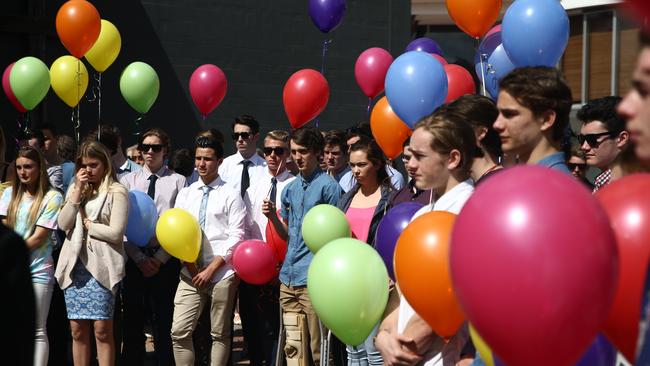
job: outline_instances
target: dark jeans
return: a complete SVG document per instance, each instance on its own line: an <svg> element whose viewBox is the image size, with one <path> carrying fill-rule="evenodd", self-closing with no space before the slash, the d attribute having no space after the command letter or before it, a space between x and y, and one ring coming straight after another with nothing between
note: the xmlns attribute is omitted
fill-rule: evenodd
<svg viewBox="0 0 650 366"><path fill-rule="evenodd" d="M242 327L244 338L246 342L251 366L259 366L264 365L269 366L274 365L277 349L277 345L279 326L279 284L255 285L251 285L242 281L239 286L239 311L242 323Z"/></svg>
<svg viewBox="0 0 650 366"><path fill-rule="evenodd" d="M174 298L179 279L180 264L177 259L172 258L161 266L158 274L149 278L144 277L134 262L129 259L126 266L126 276L123 282L122 294L123 314L123 346L121 358L122 365L143 365L145 356L145 340L144 329L145 319L149 319L152 327L157 365L174 365L171 336L171 328L174 304Z"/></svg>

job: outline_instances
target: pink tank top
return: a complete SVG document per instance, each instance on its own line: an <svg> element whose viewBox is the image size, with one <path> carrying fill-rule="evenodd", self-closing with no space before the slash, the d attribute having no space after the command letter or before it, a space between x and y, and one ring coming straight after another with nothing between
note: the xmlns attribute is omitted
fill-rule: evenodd
<svg viewBox="0 0 650 366"><path fill-rule="evenodd" d="M365 208L357 208L349 207L346 213L346 217L349 221L352 233L353 238L366 242L368 238L368 233L372 219L376 206Z"/></svg>

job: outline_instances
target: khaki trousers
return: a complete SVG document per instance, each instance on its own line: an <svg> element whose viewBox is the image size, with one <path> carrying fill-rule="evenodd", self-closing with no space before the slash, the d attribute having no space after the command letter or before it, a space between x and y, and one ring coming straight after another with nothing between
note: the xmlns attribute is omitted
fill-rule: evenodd
<svg viewBox="0 0 650 366"><path fill-rule="evenodd" d="M301 313L305 315L309 332L309 338L312 361L314 365L318 366L320 362L320 353L321 333L319 320L312 306L307 290L307 286L299 286L295 287L282 284L280 286L280 295L279 299L281 308L283 313Z"/></svg>
<svg viewBox="0 0 650 366"><path fill-rule="evenodd" d="M210 316L212 345L211 352L211 365L215 366L226 365L230 354L231 342L232 316L239 279L233 275L204 288L196 288L187 277L182 276L175 294L173 320L171 334L175 363L179 366L194 366L194 351L192 334L196 327L200 315L207 301L210 306Z"/></svg>

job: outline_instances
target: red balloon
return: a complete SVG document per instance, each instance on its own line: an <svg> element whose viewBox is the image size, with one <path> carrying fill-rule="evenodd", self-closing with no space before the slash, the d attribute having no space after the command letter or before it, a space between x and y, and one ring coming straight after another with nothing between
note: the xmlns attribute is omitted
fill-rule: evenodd
<svg viewBox="0 0 650 366"><path fill-rule="evenodd" d="M370 98L374 98L384 91L384 81L388 70L393 60L392 55L384 49L375 47L366 50L360 54L355 63L355 78L359 86L362 90L364 94Z"/></svg>
<svg viewBox="0 0 650 366"><path fill-rule="evenodd" d="M608 215L616 237L620 263L620 271L615 299L603 331L628 360L635 360L635 353L639 328L639 323L645 276L650 253L650 174L635 174L623 178L614 182L598 191L596 195Z"/></svg>
<svg viewBox="0 0 650 366"><path fill-rule="evenodd" d="M466 94L474 94L476 91L476 87L472 75L466 69L461 66L453 64L448 64L443 66L447 75L448 85L448 92L444 103L448 103Z"/></svg>
<svg viewBox="0 0 650 366"><path fill-rule="evenodd" d="M68 51L74 56L81 59L92 47L98 38L101 30L101 19L98 11L90 2L83 0L75 0L64 3L59 10L56 17L56 27L57 33L61 41Z"/></svg>
<svg viewBox="0 0 650 366"><path fill-rule="evenodd" d="M326 107L329 97L329 87L327 81L320 72L310 69L303 69L293 74L287 81L284 87L283 94L283 100L285 111L293 128L299 128L319 115Z"/></svg>
<svg viewBox="0 0 650 366"><path fill-rule="evenodd" d="M19 112L23 113L28 112L17 99L15 96L11 87L9 78L11 70L13 67L14 63L11 63L5 70L2 77L2 86L5 93L7 97L12 104Z"/></svg>
<svg viewBox="0 0 650 366"><path fill-rule="evenodd" d="M286 256L287 248L287 241L280 236L272 223L268 220L265 232L266 234L266 241L274 250L278 262L283 262ZM279 215L280 210L276 213Z"/></svg>
<svg viewBox="0 0 650 366"><path fill-rule="evenodd" d="M443 66L447 65L448 63L445 58L435 53L430 53L430 55L437 59Z"/></svg>
<svg viewBox="0 0 650 366"><path fill-rule="evenodd" d="M204 118L220 104L224 98L227 90L227 80L223 71L215 65L210 64L206 64L197 68L192 74L190 79L189 88L192 99L200 112Z"/></svg>
<svg viewBox="0 0 650 366"><path fill-rule="evenodd" d="M523 166L505 170L479 186L460 212L453 230L450 256L452 280L462 307L469 321L492 349L507 365L520 366L574 365L589 346L607 318L615 294L619 267L615 239L606 214L591 193L569 175L540 166Z"/></svg>
<svg viewBox="0 0 650 366"><path fill-rule="evenodd" d="M250 284L259 285L267 283L277 276L278 272L278 263L273 248L260 240L248 240L239 244L234 251L232 259L233 265L239 277L244 281Z"/></svg>

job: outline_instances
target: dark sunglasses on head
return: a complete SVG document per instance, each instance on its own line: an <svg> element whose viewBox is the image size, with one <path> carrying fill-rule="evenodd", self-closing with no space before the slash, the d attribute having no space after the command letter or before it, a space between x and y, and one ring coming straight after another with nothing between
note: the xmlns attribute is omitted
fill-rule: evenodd
<svg viewBox="0 0 650 366"><path fill-rule="evenodd" d="M581 170L582 170L586 169L587 165L586 163L567 163L568 168L572 171L578 168Z"/></svg>
<svg viewBox="0 0 650 366"><path fill-rule="evenodd" d="M231 136L234 141L237 141L239 138L240 137L244 140L246 140L252 135L248 132L243 132L239 133L235 132L236 133L232 133Z"/></svg>
<svg viewBox="0 0 650 366"><path fill-rule="evenodd" d="M163 150L163 145L161 144L139 144L138 146L138 150L143 152L147 152L151 149L154 153L157 153Z"/></svg>
<svg viewBox="0 0 650 366"><path fill-rule="evenodd" d="M604 140L602 141L598 141L600 137L607 136L610 138L614 137L615 134L611 132L601 132L603 133L587 134L585 135L581 134L577 135L578 139L580 145L584 144L586 141L588 145L593 148L597 148Z"/></svg>
<svg viewBox="0 0 650 366"><path fill-rule="evenodd" d="M285 148L281 147L264 147L263 149L264 155L270 156L274 151L275 153L275 154L279 156L284 154L286 150Z"/></svg>

